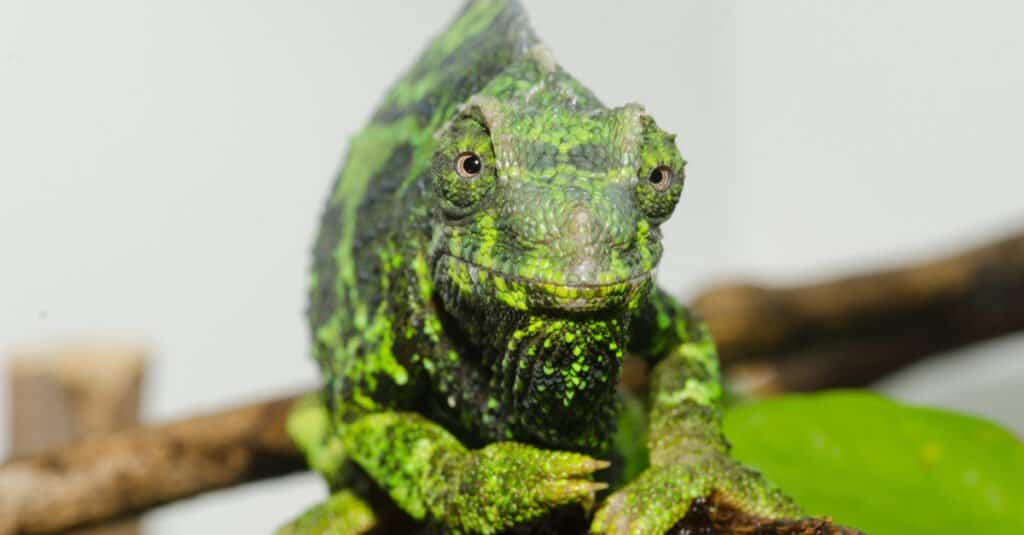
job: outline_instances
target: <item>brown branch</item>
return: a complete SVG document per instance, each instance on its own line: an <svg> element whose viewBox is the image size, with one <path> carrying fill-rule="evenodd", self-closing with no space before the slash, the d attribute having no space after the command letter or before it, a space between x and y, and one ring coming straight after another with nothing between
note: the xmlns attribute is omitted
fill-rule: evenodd
<svg viewBox="0 0 1024 535"><path fill-rule="evenodd" d="M832 524L830 519L809 518L794 520L775 520L762 518L746 514L735 509L724 496L713 492L709 498L695 500L685 517L669 530L666 535L688 535L702 533L725 533L737 535L864 535L860 531Z"/></svg>
<svg viewBox="0 0 1024 535"><path fill-rule="evenodd" d="M138 345L95 340L52 344L33 344L13 351L7 370L11 394L11 450L13 455L25 455L134 427L139 424L140 398L146 361L146 351ZM142 531L139 518L127 517L101 526L71 531L67 535L137 535Z"/></svg>
<svg viewBox="0 0 1024 535"><path fill-rule="evenodd" d="M798 389L868 381L882 372L936 350L950 348L1024 327L1024 236L973 250L955 257L905 269L789 289L727 288L706 293L698 302L720 344L724 361L733 363L757 362L774 373L777 388ZM284 419L293 397L249 406L166 425L124 432L0 465L0 533L51 533L75 526L108 519L206 491L302 469L303 463L284 432ZM749 533L793 532L788 529L817 529L806 523L789 526L747 526ZM711 508L711 522L719 522L724 508Z"/></svg>
<svg viewBox="0 0 1024 535"><path fill-rule="evenodd" d="M1024 329L1024 235L1019 235L953 256L919 265L792 288L765 288L737 285L710 290L695 300L695 307L707 318L725 363L732 364L737 380L755 391L804 391L830 387L863 385L930 354Z"/></svg>
<svg viewBox="0 0 1024 535"><path fill-rule="evenodd" d="M109 519L203 492L302 469L305 465L284 431L285 416L294 398L286 398L252 405L161 426L136 429L87 440L74 445L11 461L0 467L0 533L55 533L71 527Z"/></svg>

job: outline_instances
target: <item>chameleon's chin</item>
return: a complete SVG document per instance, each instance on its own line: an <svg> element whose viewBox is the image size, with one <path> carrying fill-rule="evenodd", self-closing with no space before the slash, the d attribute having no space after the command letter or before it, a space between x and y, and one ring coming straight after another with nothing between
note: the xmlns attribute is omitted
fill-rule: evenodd
<svg viewBox="0 0 1024 535"><path fill-rule="evenodd" d="M575 314L594 313L635 307L652 286L653 272L645 272L629 278L594 284L567 284L527 278L490 269L448 254L439 259L435 269L435 281L443 288L455 293L456 301L493 302L520 311L546 311Z"/></svg>

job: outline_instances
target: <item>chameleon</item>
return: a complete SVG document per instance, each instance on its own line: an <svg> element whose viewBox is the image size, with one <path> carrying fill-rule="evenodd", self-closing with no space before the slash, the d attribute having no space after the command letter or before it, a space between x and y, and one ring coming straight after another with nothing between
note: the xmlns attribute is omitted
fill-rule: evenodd
<svg viewBox="0 0 1024 535"><path fill-rule="evenodd" d="M364 129L355 135L324 208L314 245L307 314L312 334L312 350L324 382L323 392L299 402L288 418L288 430L314 470L325 476L331 495L279 529L280 534L356 534L378 527L384 512L373 491L414 520L448 533L491 534L534 521L561 507L580 507L589 512L592 533L662 534L684 517L694 500L717 493L741 511L770 519L799 516L795 503L759 473L732 459L722 429L722 389L715 347L705 322L654 283L663 247L661 226L672 214L684 189L684 161L674 139L637 103L610 108L561 67L534 33L518 0L476 0L469 2L387 94ZM636 355L652 365L647 397L627 394L618 384L626 355Z"/></svg>

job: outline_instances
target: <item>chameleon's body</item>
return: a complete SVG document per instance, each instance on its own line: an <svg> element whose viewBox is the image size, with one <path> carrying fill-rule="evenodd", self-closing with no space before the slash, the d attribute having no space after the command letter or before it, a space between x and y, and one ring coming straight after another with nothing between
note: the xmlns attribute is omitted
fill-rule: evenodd
<svg viewBox="0 0 1024 535"><path fill-rule="evenodd" d="M673 141L637 104L608 109L554 62L535 37L515 1L472 2L387 95L368 126L354 139L323 216L315 250L309 312L316 357L326 381L325 404L307 403L290 420L290 429L316 469L324 473L332 485L332 498L282 530L295 533L358 533L374 522L374 512L352 487L354 479L367 476L408 514L458 532L494 532L536 517L557 505L588 502L603 486L588 477L608 464L590 457L616 457L632 468L617 473L636 477L604 501L593 522L595 532L661 533L684 515L692 499L719 490L748 512L771 517L796 514L792 504L755 474L730 460L720 428L718 366L705 326L652 283L662 248L659 224L670 215L683 189L683 161ZM625 351L642 355L653 364L646 449L634 447L643 437L616 435L617 426L636 427L638 420L626 418L617 384Z"/></svg>

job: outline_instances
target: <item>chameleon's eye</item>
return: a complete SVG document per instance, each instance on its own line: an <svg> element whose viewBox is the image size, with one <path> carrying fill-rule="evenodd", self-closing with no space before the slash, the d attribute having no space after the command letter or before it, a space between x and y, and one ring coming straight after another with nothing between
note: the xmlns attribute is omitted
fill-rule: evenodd
<svg viewBox="0 0 1024 535"><path fill-rule="evenodd" d="M473 212L494 188L497 179L496 168L491 165L495 160L490 134L484 126L475 120L466 118L451 124L440 139L440 145L434 153L431 172L433 186L439 195L440 207L446 216L457 219L462 218Z"/></svg>
<svg viewBox="0 0 1024 535"><path fill-rule="evenodd" d="M473 152L463 152L456 157L454 164L456 173L463 178L471 179L478 177L483 168L483 163L479 155Z"/></svg>
<svg viewBox="0 0 1024 535"><path fill-rule="evenodd" d="M672 184L673 172L666 166L662 165L655 168L648 177L648 180L656 191L661 192L668 190Z"/></svg>
<svg viewBox="0 0 1024 535"><path fill-rule="evenodd" d="M653 223L661 223L671 215L682 192L684 179L682 166L673 166L661 164L654 167L646 175L646 179L640 178L636 183L635 193L639 207ZM641 170L638 174L638 178L645 176Z"/></svg>
<svg viewBox="0 0 1024 535"><path fill-rule="evenodd" d="M643 126L641 142L639 146L634 192L637 204L649 221L659 225L670 217L681 195L685 180L684 168L685 162L676 146L674 137L660 129L649 116L642 116L641 121Z"/></svg>

